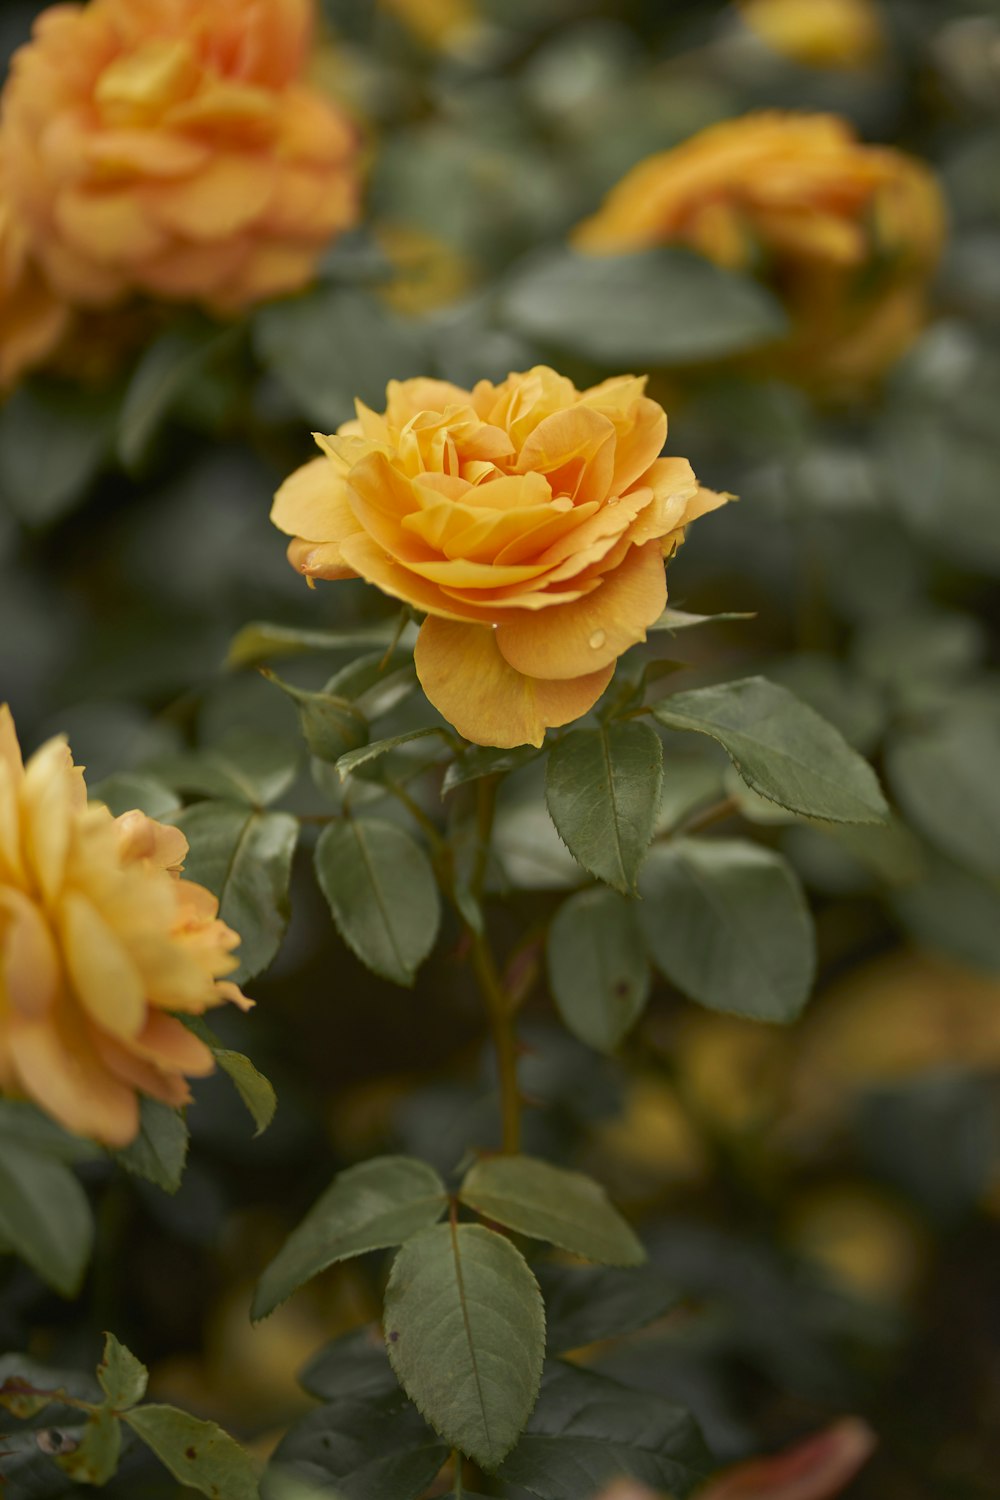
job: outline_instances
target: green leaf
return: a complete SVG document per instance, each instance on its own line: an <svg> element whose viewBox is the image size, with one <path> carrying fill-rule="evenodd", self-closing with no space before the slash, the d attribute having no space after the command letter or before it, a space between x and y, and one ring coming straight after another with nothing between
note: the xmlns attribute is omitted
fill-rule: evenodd
<svg viewBox="0 0 1000 1500"><path fill-rule="evenodd" d="M966 965L1000 976L1000 882L984 880L940 857L932 861L929 870L917 883L901 885L890 893L891 907L917 944L955 956Z"/></svg>
<svg viewBox="0 0 1000 1500"><path fill-rule="evenodd" d="M547 1347L550 1354L564 1353L607 1338L616 1338L652 1323L673 1308L681 1296L661 1272L650 1266L622 1269L542 1263L534 1268L546 1306Z"/></svg>
<svg viewBox="0 0 1000 1500"><path fill-rule="evenodd" d="M389 1361L381 1329L376 1323L369 1323L335 1339L313 1356L299 1375L299 1382L305 1391L322 1401L335 1401L345 1397L368 1399L392 1394L399 1395L399 1386Z"/></svg>
<svg viewBox="0 0 1000 1500"><path fill-rule="evenodd" d="M115 1153L116 1160L130 1172L147 1180L170 1194L176 1193L181 1184L189 1142L189 1133L183 1114L165 1103L143 1096L140 1103L140 1131L129 1145Z"/></svg>
<svg viewBox="0 0 1000 1500"><path fill-rule="evenodd" d="M331 432L340 422L353 415L355 396L378 410L384 409L387 382L392 379L403 380L426 373L426 357L418 327L393 316L369 295L355 287L324 286L294 298L273 302L258 312L254 320L254 343L259 360L275 375L304 415L324 432Z"/></svg>
<svg viewBox="0 0 1000 1500"><path fill-rule="evenodd" d="M297 1423L278 1445L262 1487L263 1500L300 1500L294 1484L316 1485L315 1494L326 1500L417 1500L426 1493L448 1456L447 1446L427 1426L412 1404L403 1396L392 1373L391 1391L359 1394L345 1391L329 1404Z"/></svg>
<svg viewBox="0 0 1000 1500"><path fill-rule="evenodd" d="M231 641L225 664L230 669L256 665L280 657L288 657L314 652L335 652L376 645L389 646L396 632L395 618L378 625L342 630L307 629L263 622L253 622L243 627Z"/></svg>
<svg viewBox="0 0 1000 1500"><path fill-rule="evenodd" d="M645 1251L629 1225L609 1201L603 1187L588 1176L527 1156L504 1155L487 1158L475 1163L464 1178L459 1194L460 1201L486 1218L533 1238L546 1240L563 1249L597 1263L618 1266L638 1265L645 1260Z"/></svg>
<svg viewBox="0 0 1000 1500"><path fill-rule="evenodd" d="M255 1137L262 1134L272 1122L277 1106L276 1094L270 1082L244 1054L225 1048L200 1016L184 1016L184 1024L210 1048L220 1068L228 1075L256 1125Z"/></svg>
<svg viewBox="0 0 1000 1500"><path fill-rule="evenodd" d="M896 734L888 746L886 764L890 785L908 819L935 847L972 872L989 879L1000 875L1000 714L958 710L922 730Z"/></svg>
<svg viewBox="0 0 1000 1500"><path fill-rule="evenodd" d="M136 366L126 391L120 414L117 439L118 456L126 469L135 469L143 460L156 433L190 382L202 372L213 356L233 343L234 331L200 320L189 319L172 327L148 344Z"/></svg>
<svg viewBox="0 0 1000 1500"><path fill-rule="evenodd" d="M302 1221L260 1278L255 1292L251 1316L256 1321L268 1315L300 1286L335 1262L398 1244L439 1219L448 1202L444 1185L433 1168L412 1158L389 1156L366 1161L339 1174Z"/></svg>
<svg viewBox="0 0 1000 1500"><path fill-rule="evenodd" d="M396 648L389 652L379 651L359 657L336 672L325 685L325 691L347 698L369 719L376 719L387 714L410 696L419 686L411 648Z"/></svg>
<svg viewBox="0 0 1000 1500"><path fill-rule="evenodd" d="M760 677L754 677L674 695L652 707L654 716L665 727L708 735L722 744L743 780L758 794L800 815L837 822L868 823L884 821L888 811L874 772L833 727L787 690Z"/></svg>
<svg viewBox="0 0 1000 1500"><path fill-rule="evenodd" d="M132 1407L142 1400L146 1392L148 1381L148 1371L130 1350L108 1332L105 1336L105 1341L102 1359L97 1368L97 1378L112 1408L119 1411Z"/></svg>
<svg viewBox="0 0 1000 1500"><path fill-rule="evenodd" d="M151 1404L136 1408L124 1414L123 1419L160 1460L175 1478L183 1484L217 1500L254 1500L259 1495L257 1466L248 1453L214 1422L200 1420L171 1406Z"/></svg>
<svg viewBox="0 0 1000 1500"><path fill-rule="evenodd" d="M86 1194L71 1170L65 1164L23 1145L5 1139L0 1155L0 1241L24 1259L40 1277L64 1296L70 1298L78 1292L91 1251L94 1231L92 1217Z"/></svg>
<svg viewBox="0 0 1000 1500"><path fill-rule="evenodd" d="M306 690L285 682L272 672L261 669L266 679L284 692L296 705L303 735L310 752L322 761L335 762L346 752L366 743L369 731L365 716L347 699L330 693Z"/></svg>
<svg viewBox="0 0 1000 1500"><path fill-rule="evenodd" d="M283 812L261 812L236 803L215 801L196 804L179 815L175 822L189 840L190 848L185 864L185 876L207 887L220 900L219 916L240 935L239 970L232 976L239 984L255 976L269 965L281 944L289 919L288 889L299 826L297 819Z"/></svg>
<svg viewBox="0 0 1000 1500"><path fill-rule="evenodd" d="M451 738L448 731L442 726L433 726L413 730L394 736L376 741L341 756L337 761L337 769L342 781L346 781L348 777L362 766L405 744L416 740L437 736L447 741Z"/></svg>
<svg viewBox="0 0 1000 1500"><path fill-rule="evenodd" d="M0 494L19 518L31 525L44 525L59 519L79 502L110 455L117 403L106 391L35 380L19 387L0 408Z"/></svg>
<svg viewBox="0 0 1000 1500"><path fill-rule="evenodd" d="M218 743L193 753L159 758L147 768L161 779L183 790L207 796L244 802L258 808L266 806L284 794L294 781L299 761L299 747L285 739L267 734L242 730L227 733Z"/></svg>
<svg viewBox="0 0 1000 1500"><path fill-rule="evenodd" d="M592 874L627 895L634 892L639 868L654 831L663 777L663 751L658 737L649 725L638 722L620 722L596 728L572 731L554 745L548 760L545 789L548 809L559 835L580 864Z"/></svg>
<svg viewBox="0 0 1000 1500"><path fill-rule="evenodd" d="M8 1142L20 1145L48 1157L68 1163L99 1159L103 1156L103 1149L94 1142L68 1132L35 1106L26 1101L0 1098L0 1153L4 1150Z"/></svg>
<svg viewBox="0 0 1000 1500"><path fill-rule="evenodd" d="M509 749L495 749L491 747L471 746L466 749L449 766L443 781L442 795L461 785L487 776L502 775L528 764L539 756L542 752L531 746L522 746Z"/></svg>
<svg viewBox="0 0 1000 1500"><path fill-rule="evenodd" d="M628 1387L597 1373L556 1362L547 1369L538 1403L522 1439L502 1467L501 1477L543 1500L578 1500L597 1493L614 1480L628 1476L684 1500L707 1476L713 1464L691 1414L649 1393Z"/></svg>
<svg viewBox="0 0 1000 1500"><path fill-rule="evenodd" d="M559 1014L570 1031L586 1044L604 1052L612 1052L639 1018L649 998L650 977L634 903L614 891L600 887L576 893L563 903L550 926L546 949L549 981Z"/></svg>
<svg viewBox="0 0 1000 1500"><path fill-rule="evenodd" d="M689 997L714 1009L771 1022L794 1020L808 1000L815 972L815 941L810 913L800 886L787 862L775 853L746 841L682 839L653 851L643 871L640 920L653 961L663 974Z"/></svg>
<svg viewBox="0 0 1000 1500"><path fill-rule="evenodd" d="M106 1484L117 1472L121 1448L121 1423L110 1407L102 1406L89 1417L83 1429L79 1445L69 1452L55 1456L55 1463L77 1483L99 1486Z"/></svg>
<svg viewBox="0 0 1000 1500"><path fill-rule="evenodd" d="M384 1328L390 1360L399 1380L426 1419L449 1442L487 1469L495 1469L517 1440L536 1401L544 1353L544 1313L538 1286L524 1259L508 1239L479 1225L445 1224L425 1230L403 1245L394 1262L385 1295Z"/></svg>
<svg viewBox="0 0 1000 1500"><path fill-rule="evenodd" d="M315 857L318 880L343 939L371 970L399 984L412 985L417 969L434 946L440 919L440 899L431 864L422 849L397 825L373 819L352 819L333 823L325 829L317 844Z"/></svg>
<svg viewBox="0 0 1000 1500"><path fill-rule="evenodd" d="M104 802L115 817L137 808L152 818L160 820L166 818L181 806L180 799L171 788L153 776L142 773L116 773L88 788L89 800Z"/></svg>
<svg viewBox="0 0 1000 1500"><path fill-rule="evenodd" d="M500 298L500 314L516 331L545 345L607 365L671 365L713 360L774 341L784 333L788 323L777 299L752 280L724 270L685 249L660 249L617 257L597 257L560 249L542 251L515 268Z"/></svg>

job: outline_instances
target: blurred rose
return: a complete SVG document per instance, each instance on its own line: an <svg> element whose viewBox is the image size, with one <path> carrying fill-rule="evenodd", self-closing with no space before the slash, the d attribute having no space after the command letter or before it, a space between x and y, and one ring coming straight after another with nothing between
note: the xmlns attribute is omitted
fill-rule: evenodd
<svg viewBox="0 0 1000 1500"><path fill-rule="evenodd" d="M63 338L71 318L69 307L52 293L37 266L30 257L24 236L11 213L10 206L0 195L0 389L13 385L25 372L46 362Z"/></svg>
<svg viewBox="0 0 1000 1500"><path fill-rule="evenodd" d="M745 24L777 52L801 64L820 67L852 69L869 63L882 51L884 39L880 17L872 0L739 0L739 10Z"/></svg>
<svg viewBox="0 0 1000 1500"><path fill-rule="evenodd" d="M618 655L644 637L667 600L663 562L681 544L685 525L726 498L700 488L686 459L659 457L667 432L666 413L643 393L645 379L620 376L584 392L545 366L494 384L481 380L472 392L429 378L389 384L384 415L357 404L358 417L319 442L326 455L299 469L278 491L271 517L291 537L290 561L309 579L359 576L426 613L414 656L426 697L467 739L491 746L541 745L547 727L569 723L590 709L610 681Z"/></svg>
<svg viewBox="0 0 1000 1500"><path fill-rule="evenodd" d="M698 1493L696 1500L831 1500L842 1492L872 1453L876 1439L867 1424L856 1418L845 1418L822 1432L780 1455L739 1464L712 1481ZM602 1493L598 1500L657 1500L653 1492L631 1481L622 1481Z"/></svg>
<svg viewBox="0 0 1000 1500"><path fill-rule="evenodd" d="M23 766L10 710L0 706L0 1090L27 1097L69 1130L120 1148L139 1131L139 1092L176 1106L191 1099L185 1076L202 1076L214 1071L212 1052L169 1011L197 1015L228 1000L249 1005L235 985L219 978L238 966L231 952L240 939L217 918L217 901L207 890L180 877L187 844L182 834L135 811L115 819L102 804L88 804L83 776L63 739L51 739Z"/></svg>
<svg viewBox="0 0 1000 1500"><path fill-rule="evenodd" d="M944 235L944 205L934 177L924 163L891 148L867 146L856 139L848 123L834 116L763 112L711 126L677 148L640 161L612 191L599 211L576 230L573 243L589 253L618 254L674 243L690 247L723 267L757 276L781 298L791 318L792 334L775 352L772 362L786 373L838 390L877 377L908 347L924 321L926 285L939 259Z"/></svg>
<svg viewBox="0 0 1000 1500"><path fill-rule="evenodd" d="M92 0L90 6L56 5L38 17L32 41L15 54L2 101L2 167L12 213L57 296L84 307L109 307L134 292L196 302L224 314L264 298L298 289L310 280L327 241L357 218L354 129L326 98L300 81L310 48L311 0Z"/></svg>

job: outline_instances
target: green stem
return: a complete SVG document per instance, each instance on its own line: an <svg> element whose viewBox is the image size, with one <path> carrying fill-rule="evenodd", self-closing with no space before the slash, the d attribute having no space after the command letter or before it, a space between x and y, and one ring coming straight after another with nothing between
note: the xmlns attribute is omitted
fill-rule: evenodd
<svg viewBox="0 0 1000 1500"><path fill-rule="evenodd" d="M520 1126L521 1104L517 1073L517 1046L509 997L505 991L489 941L484 932L477 932L467 925L473 969L487 1008L496 1057L499 1078L502 1125L502 1151L507 1154L516 1154L520 1148ZM477 849L470 885L471 892L477 904L481 903L488 867L498 784L495 777L485 777L477 785Z"/></svg>

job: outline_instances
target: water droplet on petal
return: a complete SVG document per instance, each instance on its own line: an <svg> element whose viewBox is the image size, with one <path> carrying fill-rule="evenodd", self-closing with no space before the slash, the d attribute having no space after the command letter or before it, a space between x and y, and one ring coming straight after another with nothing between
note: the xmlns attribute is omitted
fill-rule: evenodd
<svg viewBox="0 0 1000 1500"><path fill-rule="evenodd" d="M592 633L588 643L591 648L596 650L601 648L604 644L606 640L606 632L599 629Z"/></svg>
<svg viewBox="0 0 1000 1500"><path fill-rule="evenodd" d="M621 497L616 496L608 497L607 504L608 507L615 506L619 503L619 498Z"/></svg>

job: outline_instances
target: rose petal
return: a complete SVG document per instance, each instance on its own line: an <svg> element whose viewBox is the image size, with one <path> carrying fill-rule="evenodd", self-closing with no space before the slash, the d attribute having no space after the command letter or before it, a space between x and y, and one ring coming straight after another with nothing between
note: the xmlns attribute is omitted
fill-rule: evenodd
<svg viewBox="0 0 1000 1500"><path fill-rule="evenodd" d="M520 672L549 679L572 679L612 664L623 651L646 638L646 628L661 615L666 603L666 586L662 556L656 543L631 548L620 566L586 597L557 609L520 616L497 627L496 644L509 664Z"/></svg>
<svg viewBox="0 0 1000 1500"><path fill-rule="evenodd" d="M430 617L423 624L416 644L414 661L424 692L437 709L467 739L478 744L507 748L525 744L541 745L547 729L576 720L593 706L613 676L613 665L571 680L547 681L525 676L511 668L498 651L493 628Z"/></svg>

